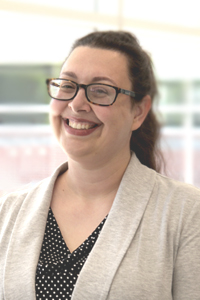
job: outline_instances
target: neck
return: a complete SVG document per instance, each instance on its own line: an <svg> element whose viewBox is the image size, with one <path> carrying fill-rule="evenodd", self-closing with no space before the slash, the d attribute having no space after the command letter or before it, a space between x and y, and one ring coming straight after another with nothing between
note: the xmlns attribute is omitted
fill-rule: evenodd
<svg viewBox="0 0 200 300"><path fill-rule="evenodd" d="M125 155L119 157L115 157L111 159L105 163L103 161L96 163L96 166L94 166L95 162L92 163L92 168L90 164L85 164L81 163L69 158L68 163L69 167L67 172L63 174L63 178L62 178L64 185L67 189L67 193L69 193L79 199L87 201L92 201L95 199L105 199L108 197L114 197L116 193L120 183L123 175L126 169L131 157L130 152Z"/></svg>

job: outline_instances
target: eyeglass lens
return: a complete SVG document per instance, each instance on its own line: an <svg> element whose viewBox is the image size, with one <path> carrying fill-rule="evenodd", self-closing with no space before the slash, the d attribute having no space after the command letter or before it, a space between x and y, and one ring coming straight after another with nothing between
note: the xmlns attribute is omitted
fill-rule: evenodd
<svg viewBox="0 0 200 300"><path fill-rule="evenodd" d="M112 104L116 96L116 91L113 87L102 84L92 84L87 86L86 92L86 96L90 102L97 104L105 105L109 105ZM73 99L76 93L78 88L77 84L67 80L58 79L54 79L49 82L49 92L51 97L56 99L63 100L68 100Z"/></svg>

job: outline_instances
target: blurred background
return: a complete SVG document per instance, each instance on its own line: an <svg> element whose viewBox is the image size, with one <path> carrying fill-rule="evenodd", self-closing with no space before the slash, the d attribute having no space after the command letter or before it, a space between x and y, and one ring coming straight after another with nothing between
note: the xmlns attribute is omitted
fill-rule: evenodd
<svg viewBox="0 0 200 300"><path fill-rule="evenodd" d="M193 184L200 188L200 40L200 21L199 14L200 4L199 0L182 1L178 0L169 0L165 2L157 0L142 0L138 1L130 0L55 0L0 0L0 147L0 194L14 190L28 183L32 184L50 175L55 168L62 162L66 160L66 156L60 149L51 132L48 119L48 111L49 97L46 91L45 79L49 77L57 77L62 63L66 57L74 40L94 30L128 30L136 35L144 49L149 52L153 60L159 88L159 106L155 108L159 118L163 125L161 145L166 162L165 174L178 180Z"/></svg>

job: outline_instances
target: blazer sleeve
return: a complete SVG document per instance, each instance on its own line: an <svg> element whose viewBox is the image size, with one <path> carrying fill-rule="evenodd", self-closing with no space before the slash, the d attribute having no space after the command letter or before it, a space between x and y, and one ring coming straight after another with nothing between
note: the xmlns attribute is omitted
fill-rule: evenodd
<svg viewBox="0 0 200 300"><path fill-rule="evenodd" d="M173 285L173 290L172 292L174 300L190 300L188 299L196 300L200 300L200 202L197 198L191 210L187 215L187 217L181 227L179 244L174 266ZM199 192L198 197L199 199Z"/></svg>

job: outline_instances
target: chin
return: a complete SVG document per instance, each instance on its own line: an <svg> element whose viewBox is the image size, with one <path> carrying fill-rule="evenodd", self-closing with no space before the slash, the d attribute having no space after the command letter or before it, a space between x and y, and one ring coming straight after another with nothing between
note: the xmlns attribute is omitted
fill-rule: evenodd
<svg viewBox="0 0 200 300"><path fill-rule="evenodd" d="M59 141L61 147L66 154L67 154L68 158L75 160L86 157L92 155L89 153L90 151L84 147L81 147L79 142L78 144L70 142L65 140L63 143L63 141L61 142Z"/></svg>

